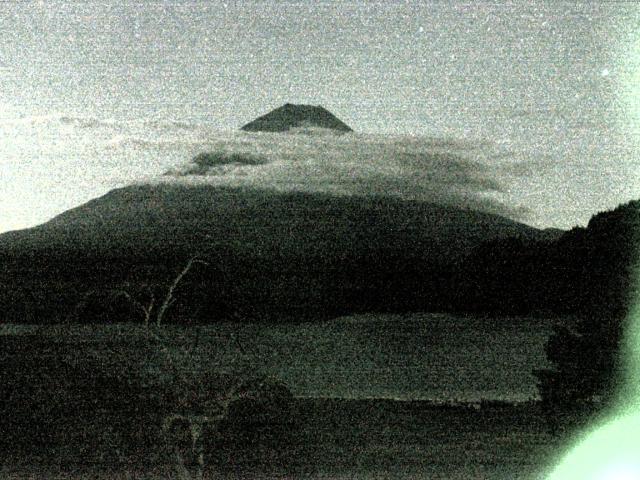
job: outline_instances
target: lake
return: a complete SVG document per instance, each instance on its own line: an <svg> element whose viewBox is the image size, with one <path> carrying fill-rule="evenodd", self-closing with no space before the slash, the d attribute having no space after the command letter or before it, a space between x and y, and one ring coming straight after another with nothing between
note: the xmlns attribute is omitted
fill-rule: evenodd
<svg viewBox="0 0 640 480"><path fill-rule="evenodd" d="M191 344L199 334L200 352L191 361L220 370L248 369L255 374L274 375L285 381L294 394L301 397L378 398L408 400L454 401L471 402L482 400L524 401L539 398L532 370L548 366L543 347L556 319L545 317L509 317L485 318L432 313L401 315L356 315L322 322L291 324L225 323L202 327L201 331L178 329L170 333L180 345ZM109 338L132 329L130 324L107 326L88 325L65 327L60 333L59 327L43 327L54 335L67 335L71 331L82 339L103 335ZM4 325L2 331L6 334L32 330L36 327Z"/></svg>
<svg viewBox="0 0 640 480"><path fill-rule="evenodd" d="M482 399L522 401L538 397L532 370L547 366L544 345L554 322L548 318L482 318L425 313L405 315L365 315L341 318L326 322L296 325L247 326L238 331L244 349L251 352L255 359L265 370L282 378L297 396L363 398L416 399L439 401L478 401Z"/></svg>

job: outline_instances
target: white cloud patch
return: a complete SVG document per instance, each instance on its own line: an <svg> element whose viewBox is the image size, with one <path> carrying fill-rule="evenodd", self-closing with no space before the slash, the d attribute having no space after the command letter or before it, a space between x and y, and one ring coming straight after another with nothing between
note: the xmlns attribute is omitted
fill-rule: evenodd
<svg viewBox="0 0 640 480"><path fill-rule="evenodd" d="M496 177L497 171L486 162L491 156L490 145L438 138L360 134L333 135L327 132L306 131L291 133L259 133L235 132L217 135L213 141L199 145L201 152L190 161L168 171L161 181L226 186L273 189L279 191L294 191L317 192L346 195L381 195L398 197L408 200L426 201L499 213L514 218L522 218L524 210L505 206L500 200L502 188Z"/></svg>

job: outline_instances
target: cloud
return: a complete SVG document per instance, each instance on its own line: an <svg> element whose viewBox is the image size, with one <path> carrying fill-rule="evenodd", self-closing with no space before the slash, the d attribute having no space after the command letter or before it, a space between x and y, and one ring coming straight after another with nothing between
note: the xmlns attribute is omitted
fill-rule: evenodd
<svg viewBox="0 0 640 480"><path fill-rule="evenodd" d="M231 169L243 166L247 166L262 165L268 163L266 159L253 154L248 153L217 151L212 152L204 152L195 156L190 163L179 169L167 172L165 175L181 176L196 175L224 175L229 173Z"/></svg>
<svg viewBox="0 0 640 480"><path fill-rule="evenodd" d="M510 208L501 201L503 186L498 180L500 171L488 163L493 153L490 144L442 138L361 134L329 135L310 135L302 133L265 133L234 132L215 136L201 153L182 165L166 172L161 181L199 185L206 184L226 186L273 189L279 191L297 191L327 193L342 195L378 195L398 197L408 200L424 201L486 211L518 219L526 218L526 211L520 208Z"/></svg>

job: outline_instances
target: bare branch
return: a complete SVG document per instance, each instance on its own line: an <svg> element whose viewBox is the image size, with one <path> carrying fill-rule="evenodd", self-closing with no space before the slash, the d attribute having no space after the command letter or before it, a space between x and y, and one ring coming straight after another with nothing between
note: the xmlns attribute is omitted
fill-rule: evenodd
<svg viewBox="0 0 640 480"><path fill-rule="evenodd" d="M201 264L208 265L208 263L202 260L197 257L192 257L188 262L184 268L176 277L173 282L170 286L166 296L158 312L156 319L156 325L160 326L167 310L175 301L173 297L174 292L184 277L189 271L196 262Z"/></svg>
<svg viewBox="0 0 640 480"><path fill-rule="evenodd" d="M118 293L122 295L130 301L132 305L136 307L141 310L144 315L144 321L145 325L149 325L151 315L155 302L155 296L151 292L149 304L145 306L139 301L131 295L128 291L124 290L118 290Z"/></svg>
<svg viewBox="0 0 640 480"><path fill-rule="evenodd" d="M155 304L155 294L154 296L152 292L148 307L145 310L145 317L144 322L146 327L150 326L149 325L151 315L153 308Z"/></svg>
<svg viewBox="0 0 640 480"><path fill-rule="evenodd" d="M165 344L165 340L157 333L153 329L149 328L147 330L147 334L155 340L157 345L159 349L163 354L167 361L169 366L174 374L175 379L182 383L182 387L187 389L188 392L191 387L191 384L180 368L176 364L174 361L174 357L169 349Z"/></svg>

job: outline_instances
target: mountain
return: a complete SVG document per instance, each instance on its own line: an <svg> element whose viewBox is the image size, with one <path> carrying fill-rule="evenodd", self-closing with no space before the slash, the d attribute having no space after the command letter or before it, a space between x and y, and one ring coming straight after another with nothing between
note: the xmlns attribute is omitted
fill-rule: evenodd
<svg viewBox="0 0 640 480"><path fill-rule="evenodd" d="M374 196L345 196L305 193L280 193L273 191L225 187L160 184L121 188L64 213L39 227L0 235L0 313L5 321L58 321L65 318L95 316L140 315L140 309L127 306L122 292L142 298L159 298L191 257L197 256L207 263L195 265L179 288L180 295L172 309L174 317L207 322L237 316L284 320L303 320L364 311L393 311L443 309L451 268L484 242L513 236L529 243L549 238L549 234L496 215L421 202Z"/></svg>
<svg viewBox="0 0 640 480"><path fill-rule="evenodd" d="M245 125L240 129L247 131L280 132L287 131L292 128L305 127L312 127L330 129L342 132L349 132L353 131L350 127L336 117L330 112L321 106L299 105L288 103L278 108L277 108Z"/></svg>

